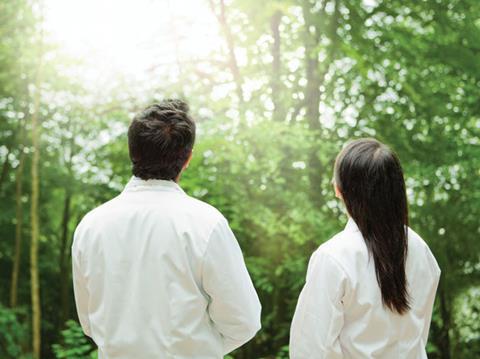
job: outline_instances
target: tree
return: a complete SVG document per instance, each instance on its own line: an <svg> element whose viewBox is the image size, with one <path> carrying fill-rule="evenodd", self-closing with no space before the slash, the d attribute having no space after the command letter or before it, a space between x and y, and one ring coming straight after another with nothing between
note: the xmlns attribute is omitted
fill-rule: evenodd
<svg viewBox="0 0 480 359"><path fill-rule="evenodd" d="M34 105L33 112L31 117L32 125L32 147L33 153L31 167L31 180L32 184L31 193L31 232L30 255L31 296L32 310L32 340L33 354L34 358L39 359L41 355L41 311L38 261L38 246L40 233L39 226L39 197L40 185L39 180L40 150L40 108L42 80L43 52L43 24L40 23L41 28L40 33L40 39L37 69L35 80Z"/></svg>
<svg viewBox="0 0 480 359"><path fill-rule="evenodd" d="M10 306L13 308L17 306L18 293L18 280L20 267L22 244L23 216L23 175L26 155L23 147L20 148L19 163L16 172L15 180L16 184L16 192L15 196L16 208L15 240L15 247L12 274L10 296ZM22 143L24 139L25 126L22 122L22 128L19 142Z"/></svg>
<svg viewBox="0 0 480 359"><path fill-rule="evenodd" d="M210 7L216 18L219 24L227 45L228 61L228 67L233 77L234 81L240 109L243 109L244 99L244 95L242 86L243 82L235 52L235 47L234 38L228 22L227 15L226 5L224 0L219 0L218 11L214 0L209 0Z"/></svg>

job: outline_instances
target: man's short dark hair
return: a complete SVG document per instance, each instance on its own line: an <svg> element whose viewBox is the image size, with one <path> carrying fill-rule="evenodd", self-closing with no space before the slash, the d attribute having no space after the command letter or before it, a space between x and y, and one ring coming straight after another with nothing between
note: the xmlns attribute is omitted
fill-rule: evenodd
<svg viewBox="0 0 480 359"><path fill-rule="evenodd" d="M195 124L189 114L189 107L185 102L175 99L169 99L148 107L134 118L128 130L128 141L133 175L145 180L152 179L175 180L180 173L192 150L195 139Z"/></svg>

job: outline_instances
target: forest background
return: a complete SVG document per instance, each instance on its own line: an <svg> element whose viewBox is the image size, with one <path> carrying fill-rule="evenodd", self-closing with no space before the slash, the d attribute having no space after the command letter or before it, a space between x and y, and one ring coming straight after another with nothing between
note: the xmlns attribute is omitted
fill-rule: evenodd
<svg viewBox="0 0 480 359"><path fill-rule="evenodd" d="M236 358L287 358L289 326L311 253L345 225L346 217L342 205L334 197L331 184L333 158L347 140L371 135L393 147L404 165L409 200L411 226L427 240L443 271L436 299L428 346L429 358L480 358L480 178L480 2L476 0L266 0L155 0L121 1L0 0L0 358L93 358L95 349L79 330L73 298L70 266L72 233L80 219L89 210L119 193L131 175L126 142L126 129L134 114L149 104L168 98L185 98L199 127L193 161L180 182L186 192L219 208L229 220L243 250L248 267L263 304L263 328L252 341L231 355Z"/></svg>

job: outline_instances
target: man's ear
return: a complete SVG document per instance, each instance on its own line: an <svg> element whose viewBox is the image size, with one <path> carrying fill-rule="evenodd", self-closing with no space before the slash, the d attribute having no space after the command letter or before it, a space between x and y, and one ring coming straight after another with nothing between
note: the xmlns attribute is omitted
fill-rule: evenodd
<svg viewBox="0 0 480 359"><path fill-rule="evenodd" d="M342 199L342 195L337 185L335 183L334 185L335 195L337 198Z"/></svg>

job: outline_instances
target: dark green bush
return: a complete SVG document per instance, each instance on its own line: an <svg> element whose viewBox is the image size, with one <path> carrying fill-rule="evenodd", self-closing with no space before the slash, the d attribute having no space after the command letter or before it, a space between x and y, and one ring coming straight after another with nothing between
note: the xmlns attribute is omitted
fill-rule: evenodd
<svg viewBox="0 0 480 359"><path fill-rule="evenodd" d="M52 347L56 359L61 359L65 358L72 359L92 359L97 358L97 354L93 347L85 336L79 324L76 321L70 320L66 322L66 329L61 331L62 340L62 344L53 344Z"/></svg>
<svg viewBox="0 0 480 359"><path fill-rule="evenodd" d="M25 319L26 314L24 309L12 309L2 306L0 302L0 358L10 359L10 358L14 359L25 358L23 349L29 341L29 334L27 322Z"/></svg>

